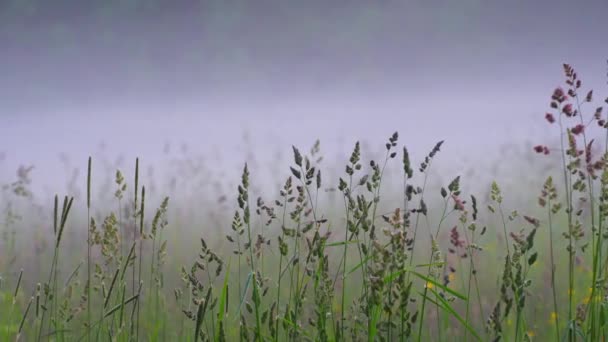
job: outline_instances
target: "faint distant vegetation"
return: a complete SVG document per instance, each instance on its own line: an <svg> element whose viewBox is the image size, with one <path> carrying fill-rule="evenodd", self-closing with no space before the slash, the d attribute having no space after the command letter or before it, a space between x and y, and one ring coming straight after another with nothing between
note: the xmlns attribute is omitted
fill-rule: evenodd
<svg viewBox="0 0 608 342"><path fill-rule="evenodd" d="M606 220L608 213L608 125L604 108L594 105L593 91L583 91L582 82L572 67L564 64L565 86L554 89L544 118L555 131L556 142L543 142L520 149L518 144L502 148L493 166L471 159L460 175L444 178L445 172L435 169L445 143L439 140L420 161L414 161L396 132L387 138L379 154L357 141L345 159L324 158L319 141L306 151L293 145L289 162L278 157L269 167L255 162L256 150L240 169L240 179L233 179L221 163L190 154L185 147L175 155L167 145L165 151L170 167L161 173L136 161L128 175L122 159L111 161L103 154L89 160L83 173L64 156L67 195L56 195L49 202L31 191L33 167L19 167L15 179L4 183L1 190L2 220L0 248L0 335L3 340L51 340L338 341L449 341L453 340L516 341L598 341L606 338L608 310L608 260ZM269 172L268 179L257 178L256 173Z"/></svg>

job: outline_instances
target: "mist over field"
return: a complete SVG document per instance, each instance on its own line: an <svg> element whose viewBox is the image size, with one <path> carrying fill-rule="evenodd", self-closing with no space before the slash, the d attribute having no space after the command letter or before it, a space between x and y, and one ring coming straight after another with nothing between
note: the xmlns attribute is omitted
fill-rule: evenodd
<svg viewBox="0 0 608 342"><path fill-rule="evenodd" d="M509 144L526 147L549 135L542 120L550 92L560 81L558 71L565 60L575 66L589 88L605 90L606 20L602 16L607 5L600 0L575 6L568 1L512 2L463 1L304 1L175 1L112 1L101 4L67 1L35 2L4 1L0 7L0 38L2 49L0 68L1 123L0 147L5 157L1 170L3 178L11 177L17 164L36 165L34 186L53 192L64 171L59 154L69 157L73 167L85 168L86 157L99 153L102 142L110 161L121 155L129 166L137 155L145 165L155 164L158 169L169 162L161 157L168 142L174 154L185 143L192 155L221 156L223 171L238 169L252 151L259 160L273 160L277 154L290 157L291 144L307 149L318 138L327 157L348 153L357 139L381 148L385 138L397 129L413 155L422 158L438 140L447 140L441 162L460 162L466 154L468 164L499 160L501 146Z"/></svg>
<svg viewBox="0 0 608 342"><path fill-rule="evenodd" d="M172 0L0 0L0 340L19 340L206 341L536 341L599 341L608 336L608 270L606 220L608 213L608 39L607 1L353 0Z"/></svg>

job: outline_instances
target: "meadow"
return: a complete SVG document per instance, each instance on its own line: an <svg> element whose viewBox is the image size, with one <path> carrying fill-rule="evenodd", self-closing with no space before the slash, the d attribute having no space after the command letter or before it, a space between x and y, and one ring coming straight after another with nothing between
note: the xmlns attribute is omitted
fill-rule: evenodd
<svg viewBox="0 0 608 342"><path fill-rule="evenodd" d="M354 140L351 153L342 159L324 159L321 141L308 148L293 146L289 160L277 160L267 172L274 187L256 185L258 167L242 164L238 180L206 170L199 161L183 157L174 161L173 174L158 177L137 160L125 168L91 158L83 163L87 183L80 184L68 175L67 192L42 203L30 190L32 167L19 167L16 180L2 181L0 241L0 339L4 341L530 341L602 341L608 333L608 260L606 218L608 214L608 119L604 108L608 102L585 87L573 67L563 64L564 84L549 91L546 108L537 109L556 141L537 141L523 150L499 151L498 165L508 164L508 171L494 172L471 165L469 172L445 178L433 168L447 142L439 141L419 160L412 160L405 138L396 132L388 135L379 153Z"/></svg>

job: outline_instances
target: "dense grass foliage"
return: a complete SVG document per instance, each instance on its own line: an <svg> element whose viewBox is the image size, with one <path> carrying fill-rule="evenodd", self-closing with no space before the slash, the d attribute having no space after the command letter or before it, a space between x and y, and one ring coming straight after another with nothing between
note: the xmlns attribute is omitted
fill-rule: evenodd
<svg viewBox="0 0 608 342"><path fill-rule="evenodd" d="M537 190L529 187L523 174L519 186L503 188L496 179L481 196L464 192L464 183L474 178L456 175L438 187L431 186L433 161L441 157L443 141L438 142L419 163L415 163L395 132L385 142L384 156L369 160L358 141L338 176L326 176L319 141L306 153L294 146L287 177L270 197L254 188L248 164L243 166L234 204L226 201L233 196L220 195L219 201L191 202L156 195L140 172L139 159L128 177L119 170L111 170L113 178L98 195L92 185L96 176L95 160L88 159L86 196L55 196L49 211L35 202L29 188L31 168L19 168L18 179L4 186L1 203L4 210L0 246L0 339L5 340L64 340L295 341L499 341L601 341L608 335L608 262L606 218L608 214L608 122L602 107L589 107L594 100L593 91L583 92L579 77L570 65L564 65L565 87L553 90L545 120L555 131L559 146L536 145L530 153L538 157L530 162L543 165L542 159L554 157L556 167L547 169ZM508 200L509 192L523 192L531 201L516 211ZM400 177L387 180L387 170L397 163ZM524 174L536 167L526 160L516 172Z"/></svg>

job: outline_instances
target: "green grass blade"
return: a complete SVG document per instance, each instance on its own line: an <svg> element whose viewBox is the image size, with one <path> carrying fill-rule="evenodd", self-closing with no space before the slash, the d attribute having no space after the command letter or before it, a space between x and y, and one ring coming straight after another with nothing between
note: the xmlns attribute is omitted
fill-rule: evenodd
<svg viewBox="0 0 608 342"><path fill-rule="evenodd" d="M480 341L482 340L481 338L473 328L453 309L450 304L433 289L427 289L434 294L435 294L440 303L438 303L428 296L426 296L422 293L419 292L420 295L433 304L434 304L441 308L445 311L449 313L457 319L470 333Z"/></svg>
<svg viewBox="0 0 608 342"><path fill-rule="evenodd" d="M430 283L439 288L449 293L458 298L466 301L468 298L464 295L439 283L433 279L430 278L419 273L414 271L410 271L410 273L429 283Z"/></svg>
<svg viewBox="0 0 608 342"><path fill-rule="evenodd" d="M221 330L223 329L223 325L222 325L224 318L226 314L226 310L228 302L228 284L230 271L231 258L228 263L227 271L225 273L223 285L221 294L219 300L218 319L216 333L216 338L215 336L216 341L220 339Z"/></svg>

